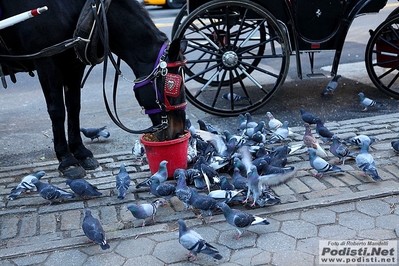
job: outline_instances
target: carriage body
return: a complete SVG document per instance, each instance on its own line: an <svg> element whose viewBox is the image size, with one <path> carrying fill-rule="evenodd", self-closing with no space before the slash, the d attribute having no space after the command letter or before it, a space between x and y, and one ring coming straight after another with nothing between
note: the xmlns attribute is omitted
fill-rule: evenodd
<svg viewBox="0 0 399 266"><path fill-rule="evenodd" d="M311 69L310 77L313 73L314 53L325 51L335 51L331 71L331 77L337 75L342 50L350 27L355 18L362 15L377 13L387 5L388 0L347 0L343 1L313 0L231 0L215 1L187 0L186 10L180 11L184 16L177 16L172 33L173 38L188 38L189 48L186 54L188 62L186 69L187 81L197 81L196 88L187 91L188 100L202 110L216 115L229 116L256 110L263 106L283 83L287 74L291 55L295 57L298 77L302 79L301 59L300 54L308 53ZM394 97L399 98L399 87L392 88L393 80L383 83L378 72L374 68L382 68L383 72L390 68L398 69L399 41L396 45L399 35L396 36L396 30L388 29L395 40L390 44L375 40L368 44L366 68L373 82L380 89ZM228 102L221 101L221 97L226 94L230 96L238 95L247 100L238 102L231 97L227 97ZM399 18L399 13L396 8L387 18ZM381 29L378 34L382 37L388 35ZM260 82L259 76L267 76L266 81ZM251 91L251 86L256 88L255 96ZM251 80L247 86L245 79ZM391 27L393 22L384 26Z"/></svg>

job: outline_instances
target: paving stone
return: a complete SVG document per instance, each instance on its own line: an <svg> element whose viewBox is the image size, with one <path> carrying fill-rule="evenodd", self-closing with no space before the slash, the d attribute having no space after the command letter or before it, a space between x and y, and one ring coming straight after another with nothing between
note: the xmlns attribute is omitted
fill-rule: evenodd
<svg viewBox="0 0 399 266"><path fill-rule="evenodd" d="M48 255L49 254L40 254L34 255L36 254L30 254L29 256L17 258L12 260L15 264L19 266L38 265L42 265L45 260L47 259ZM4 265L1 261L0 259L0 265Z"/></svg>
<svg viewBox="0 0 399 266"><path fill-rule="evenodd" d="M321 226L319 229L319 237L330 240L340 240L353 239L356 235L357 234L355 230L339 225L324 225L326 226Z"/></svg>
<svg viewBox="0 0 399 266"><path fill-rule="evenodd" d="M157 258L163 262L168 264L175 263L177 262L186 260L188 252L185 248L184 248L178 243L178 239L174 239L176 240L171 240L162 242L157 244L153 252L153 255ZM171 257L170 254L174 254Z"/></svg>
<svg viewBox="0 0 399 266"><path fill-rule="evenodd" d="M149 255L143 255L145 256L140 256L129 259L122 265L127 266L149 266L147 265L156 266L164 266L165 264L161 261L154 257Z"/></svg>
<svg viewBox="0 0 399 266"><path fill-rule="evenodd" d="M18 233L18 224L19 220L17 217L5 218L3 216L1 223L1 229L0 233L1 239L6 239L16 237Z"/></svg>
<svg viewBox="0 0 399 266"><path fill-rule="evenodd" d="M364 201L360 201L356 202L356 206L357 210L368 215L373 216L375 217L384 215L389 213L391 209L389 204L380 200L366 200Z"/></svg>
<svg viewBox="0 0 399 266"><path fill-rule="evenodd" d="M335 176L330 176L326 175L324 176L323 177L323 181L327 182L333 186L334 187L346 187L347 185L334 175ZM338 175L336 176L340 176L342 175Z"/></svg>
<svg viewBox="0 0 399 266"><path fill-rule="evenodd" d="M81 227L81 211L79 210L72 210L70 211L66 211L62 213L61 218L61 230L65 231L67 230L80 229Z"/></svg>
<svg viewBox="0 0 399 266"><path fill-rule="evenodd" d="M48 259L42 264L45 266L49 266L58 265L61 261L66 262L68 262L68 265L77 265L75 266L85 265L85 261L87 260L88 256L80 251L78 250L67 250L65 251L61 251L55 252L49 255Z"/></svg>
<svg viewBox="0 0 399 266"><path fill-rule="evenodd" d="M347 187L341 187L337 188L333 187L334 188L329 188L325 190L309 192L309 193L304 194L305 198L310 199L320 198L325 197L350 193L352 193L352 191Z"/></svg>
<svg viewBox="0 0 399 266"><path fill-rule="evenodd" d="M307 186L300 180L296 178L294 178L287 182L287 184L291 189L297 193L303 193L311 191L309 190L311 189Z"/></svg>
<svg viewBox="0 0 399 266"><path fill-rule="evenodd" d="M392 180L388 180L383 182L379 182L371 181L372 180L370 177L370 182L372 183L363 184L358 186L357 189L360 191L370 190L383 187L397 187L398 185L398 183Z"/></svg>
<svg viewBox="0 0 399 266"><path fill-rule="evenodd" d="M302 219L311 223L315 225L334 224L336 221L336 213L330 210L324 208L320 208L318 209L314 209L303 211L302 211L301 215L301 219Z"/></svg>
<svg viewBox="0 0 399 266"><path fill-rule="evenodd" d="M290 236L292 236L296 239L302 239L310 237L313 237L317 235L317 227L314 225L308 222L300 220L296 220L298 221L285 221L282 223L281 230L283 232Z"/></svg>
<svg viewBox="0 0 399 266"><path fill-rule="evenodd" d="M364 214L356 212L350 212L348 213L344 213L338 214L338 222L339 224L355 230L359 230L370 229L375 227L375 223L373 218Z"/></svg>
<svg viewBox="0 0 399 266"><path fill-rule="evenodd" d="M221 232L217 243L224 245L231 249L235 250L236 249L240 249L252 247L255 245L257 236L255 233L249 231L245 231L241 236L239 239L235 239L235 238L238 234L237 230L233 230L225 231Z"/></svg>
<svg viewBox="0 0 399 266"><path fill-rule="evenodd" d="M280 185L272 188L272 189L278 196L294 194L295 192L290 189L286 184L282 184Z"/></svg>
<svg viewBox="0 0 399 266"><path fill-rule="evenodd" d="M156 242L147 238L136 238L138 239L134 239L122 240L115 249L115 252L126 258L129 257L137 257L151 254L155 247L156 243Z"/></svg>
<svg viewBox="0 0 399 266"><path fill-rule="evenodd" d="M386 215L378 217L376 217L376 226L380 228L389 229L395 229L399 223L399 216L395 214L389 214L391 215Z"/></svg>
<svg viewBox="0 0 399 266"><path fill-rule="evenodd" d="M367 230L363 230L358 233L358 236L365 239L377 240L381 240L381 239L385 240L390 239L396 239L396 232L395 234L394 230L388 229L383 229L374 228Z"/></svg>
<svg viewBox="0 0 399 266"><path fill-rule="evenodd" d="M318 255L319 253L319 241L322 239L318 237L309 237L311 238L302 239L298 240L296 249L299 251L309 254L314 255Z"/></svg>
<svg viewBox="0 0 399 266"><path fill-rule="evenodd" d="M272 215L270 217L278 221L284 221L293 220L297 220L300 216L300 212L289 212L285 213Z"/></svg>
<svg viewBox="0 0 399 266"><path fill-rule="evenodd" d="M327 188L324 184L314 177L309 176L305 176L300 178L305 184L313 190L325 190Z"/></svg>
<svg viewBox="0 0 399 266"><path fill-rule="evenodd" d="M22 218L21 223L21 227L19 231L19 236L22 237L28 237L32 236L36 234L37 226L37 216L30 215Z"/></svg>
<svg viewBox="0 0 399 266"><path fill-rule="evenodd" d="M272 262L273 265L291 265L302 266L300 265L306 266L313 265L314 263L314 257L306 253L298 251L294 250L296 251L286 252L276 252L273 257Z"/></svg>
<svg viewBox="0 0 399 266"><path fill-rule="evenodd" d="M84 264L85 266L89 266L108 265L123 265L124 261L125 263L125 258L122 257L114 253L109 253L109 252L105 254L101 254L94 256L90 256L86 261Z"/></svg>
<svg viewBox="0 0 399 266"><path fill-rule="evenodd" d="M100 219L102 224L105 225L113 223L116 221L117 221L117 213L115 207L116 206L104 206L100 208L100 215L101 219Z"/></svg>
<svg viewBox="0 0 399 266"><path fill-rule="evenodd" d="M264 251L252 257L252 259L250 261L250 265L265 265L266 263L270 264L271 260L271 253L269 252ZM249 265L247 264L249 263L245 264L243 265Z"/></svg>
<svg viewBox="0 0 399 266"><path fill-rule="evenodd" d="M296 241L294 238L287 235L281 232L274 232L266 235L262 235L258 237L257 243L257 247L269 252L277 252L286 250L287 251L291 251L295 249L296 245Z"/></svg>
<svg viewBox="0 0 399 266"><path fill-rule="evenodd" d="M240 265L248 265L251 260L251 258L258 255L263 252L263 250L258 248L248 248L244 249L241 249L234 252L231 257L230 261L232 261ZM268 263L267 259L262 262L264 263Z"/></svg>

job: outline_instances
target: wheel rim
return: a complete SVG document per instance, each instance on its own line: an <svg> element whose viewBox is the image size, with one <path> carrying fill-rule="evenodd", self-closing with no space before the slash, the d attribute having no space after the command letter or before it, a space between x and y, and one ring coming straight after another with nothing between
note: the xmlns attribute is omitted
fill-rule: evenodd
<svg viewBox="0 0 399 266"><path fill-rule="evenodd" d="M366 54L365 58L366 62L366 68L370 78L376 87L385 93L395 98L399 99L399 17L395 17L386 20L373 32L369 41L366 47Z"/></svg>
<svg viewBox="0 0 399 266"><path fill-rule="evenodd" d="M187 39L188 47L184 55L187 57L186 74L187 99L198 108L216 115L230 116L249 111L253 111L263 106L279 86L283 83L288 71L289 55L286 36L275 18L261 7L255 4L244 1L227 1L226 3L214 2L203 5L192 12L180 26L176 34L179 38ZM237 101L222 98L226 93L243 96L245 100Z"/></svg>

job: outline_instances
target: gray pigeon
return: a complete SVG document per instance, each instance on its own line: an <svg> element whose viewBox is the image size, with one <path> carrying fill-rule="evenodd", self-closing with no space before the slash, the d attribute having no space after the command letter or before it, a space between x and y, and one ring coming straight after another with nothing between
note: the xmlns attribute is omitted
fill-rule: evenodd
<svg viewBox="0 0 399 266"><path fill-rule="evenodd" d="M174 177L177 181L177 183L175 193L178 199L183 202L187 210L189 207L189 201L191 197L192 193L191 188L187 186L186 177L186 171L183 169L180 168L176 169L174 173Z"/></svg>
<svg viewBox="0 0 399 266"><path fill-rule="evenodd" d="M320 119L320 118L316 116L302 108L300 108L301 117L304 122L310 124L316 124L318 119L319 121Z"/></svg>
<svg viewBox="0 0 399 266"><path fill-rule="evenodd" d="M235 237L236 239L240 238L243 233L249 226L256 225L268 225L269 223L266 219L247 213L237 209L233 209L229 207L226 203L222 202L223 203L218 203L218 206L222 211L225 217L227 222L234 227L235 227L239 234Z"/></svg>
<svg viewBox="0 0 399 266"><path fill-rule="evenodd" d="M331 164L326 161L320 157L316 155L316 150L312 148L308 148L309 158L310 163L311 167L317 171L317 173L313 175L318 178L322 178L324 173L337 172L346 172L339 167Z"/></svg>
<svg viewBox="0 0 399 266"><path fill-rule="evenodd" d="M142 227L144 227L146 223L146 218L151 217L152 217L152 220L155 224L155 216L158 208L164 204L165 202L161 200L156 200L151 203L135 204L128 204L127 206L127 210L129 210L135 218L143 220Z"/></svg>
<svg viewBox="0 0 399 266"><path fill-rule="evenodd" d="M350 139L343 142L346 144L351 144L356 145L360 147L362 146L364 142L366 142L370 145L376 141L377 140L373 137L371 137L362 134L357 136L349 138Z"/></svg>
<svg viewBox="0 0 399 266"><path fill-rule="evenodd" d="M396 153L399 153L399 140L395 140L397 141L392 141L391 144L392 147Z"/></svg>
<svg viewBox="0 0 399 266"><path fill-rule="evenodd" d="M282 184L286 182L295 176L296 172L295 166L291 168L293 169L282 173L276 173L260 176L257 171L257 167L253 164L250 168L250 171L247 176L248 180L248 189L247 196L243 203L247 203L250 196L252 193L253 202L250 206L254 206L261 195L264 187L271 187L276 186Z"/></svg>
<svg viewBox="0 0 399 266"><path fill-rule="evenodd" d="M160 162L158 170L155 173L145 180L137 185L136 184L136 189L137 189L144 186L149 186L153 179L158 179L160 183L162 183L166 181L168 177L167 165L168 161L164 160Z"/></svg>
<svg viewBox="0 0 399 266"><path fill-rule="evenodd" d="M381 181L382 180L380 176L378 174L374 160L372 155L368 152L369 148L369 144L366 142L364 142L359 153L356 157L356 163L358 167L362 170L364 174L370 176L373 180L377 181Z"/></svg>
<svg viewBox="0 0 399 266"><path fill-rule="evenodd" d="M204 214L210 216L209 220L211 220L213 211L217 209L216 208L217 201L213 198L207 195L199 194L195 188L191 188L191 196L189 200L188 199L188 204L197 209L201 211L201 214ZM202 215L198 216L201 217Z"/></svg>
<svg viewBox="0 0 399 266"><path fill-rule="evenodd" d="M235 167L234 170L232 178L233 178L232 184L233 184L236 189L247 189L248 187L248 180L246 177L242 176L241 172L240 172L239 168Z"/></svg>
<svg viewBox="0 0 399 266"><path fill-rule="evenodd" d="M102 193L96 190L98 189L98 188L90 183L83 179L68 179L67 178L66 183L75 193L83 198L92 197L97 197L102 195Z"/></svg>
<svg viewBox="0 0 399 266"><path fill-rule="evenodd" d="M284 141L287 138L289 134L288 121L284 121L282 126L276 129L273 133L271 137L271 138L266 142L274 144L273 143Z"/></svg>
<svg viewBox="0 0 399 266"><path fill-rule="evenodd" d="M331 144L329 149L331 153L335 156L339 158L340 161L342 161L342 165L344 165L347 157L351 158L355 158L356 156L349 150L350 149L338 140L340 139L336 136L333 136L332 139L332 144Z"/></svg>
<svg viewBox="0 0 399 266"><path fill-rule="evenodd" d="M80 128L80 130L83 134L85 136L93 141L94 139L98 139L99 141L100 136L106 138L110 137L110 133L108 132L102 131L105 130L106 126L103 127L99 128Z"/></svg>
<svg viewBox="0 0 399 266"><path fill-rule="evenodd" d="M155 179L151 182L150 187L150 191L153 195L157 197L161 197L166 199L170 199L171 197L175 195L176 187L175 185L168 183L159 183L161 182L157 179Z"/></svg>
<svg viewBox="0 0 399 266"><path fill-rule="evenodd" d="M342 76L340 75L335 75L331 81L329 82L327 86L321 94L323 96L330 95L334 94L335 89L338 87L338 79Z"/></svg>
<svg viewBox="0 0 399 266"><path fill-rule="evenodd" d="M334 133L329 130L320 119L316 123L316 133L321 137L324 142L326 142L330 140L334 134Z"/></svg>
<svg viewBox="0 0 399 266"><path fill-rule="evenodd" d="M116 186L118 195L117 198L121 200L125 198L126 194L131 182L130 177L126 169L124 164L121 164L120 166L120 170L117 176L116 177Z"/></svg>
<svg viewBox="0 0 399 266"><path fill-rule="evenodd" d="M82 228L85 235L93 242L99 245L100 245L101 249L104 250L111 248L110 247L106 240L105 233L98 219L94 218L91 213L91 209L86 209L85 214L85 216L82 224Z"/></svg>
<svg viewBox="0 0 399 266"><path fill-rule="evenodd" d="M46 173L43 171L39 171L39 172L28 175L24 177L21 181L16 187L12 189L10 194L8 197L9 200L13 200L18 197L21 193L27 193L27 192L36 190L36 186L34 185L32 181L34 178L40 180Z"/></svg>
<svg viewBox="0 0 399 266"><path fill-rule="evenodd" d="M53 200L57 199L70 198L75 198L75 194L71 193L68 192L51 184L41 182L39 179L34 178L33 177L32 182L36 187L41 197L49 201L50 206L51 205Z"/></svg>
<svg viewBox="0 0 399 266"><path fill-rule="evenodd" d="M384 106L385 105L381 103L377 103L376 101L366 97L364 94L365 93L360 92L358 95L360 99L360 104L364 107L363 112L368 111L368 108L372 107L379 108Z"/></svg>
<svg viewBox="0 0 399 266"><path fill-rule="evenodd" d="M247 97L245 97L235 93L231 94L232 93L224 93L223 95L222 93L222 98L229 101L238 102L242 101L246 100L244 101L249 101L249 98Z"/></svg>
<svg viewBox="0 0 399 266"><path fill-rule="evenodd" d="M188 229L185 223L182 219L178 219L179 227L179 242L185 249L189 250L188 258L191 262L197 259L197 253L203 253L208 255L220 261L223 257L219 253L219 251L213 246L205 241L202 236L193 230Z"/></svg>
<svg viewBox="0 0 399 266"><path fill-rule="evenodd" d="M233 190L235 189L234 185L230 183L226 176L222 175L220 177L219 175L220 181L220 189L223 190Z"/></svg>

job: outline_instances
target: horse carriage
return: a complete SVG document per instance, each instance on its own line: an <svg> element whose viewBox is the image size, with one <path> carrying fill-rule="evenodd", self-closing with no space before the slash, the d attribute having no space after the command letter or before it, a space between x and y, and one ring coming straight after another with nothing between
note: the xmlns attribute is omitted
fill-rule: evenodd
<svg viewBox="0 0 399 266"><path fill-rule="evenodd" d="M387 0L343 0L339 1L319 0L277 0L273 1L261 0L217 0L211 1L189 0L177 16L172 29L172 38L181 38L187 41L188 47L185 53L187 63L185 67L186 79L186 97L196 107L206 112L220 116L233 116L246 112L252 112L264 106L271 97L283 84L287 76L291 56L295 57L298 77L302 79L301 54L308 53L311 69L310 76L319 74L313 71L315 53L326 51L335 51L330 76L336 76L345 40L352 22L358 16L378 12L387 5ZM377 88L392 97L399 99L399 35L399 9L397 8L374 30L370 30L370 38L367 44L365 54L365 64L369 77Z"/></svg>

